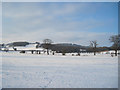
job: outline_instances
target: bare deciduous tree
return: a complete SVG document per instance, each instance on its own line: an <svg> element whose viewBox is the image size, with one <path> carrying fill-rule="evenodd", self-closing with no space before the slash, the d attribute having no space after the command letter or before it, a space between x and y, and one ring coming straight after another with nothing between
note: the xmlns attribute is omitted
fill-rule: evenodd
<svg viewBox="0 0 120 90"><path fill-rule="evenodd" d="M50 39L44 39L43 42L45 44L50 44L54 42Z"/></svg>
<svg viewBox="0 0 120 90"><path fill-rule="evenodd" d="M120 48L120 33L119 35L115 35L111 36L109 40L113 43L112 48L113 49L115 50L115 56L117 56L117 50L119 50Z"/></svg>
<svg viewBox="0 0 120 90"><path fill-rule="evenodd" d="M94 41L90 41L90 46L92 47L94 54L95 56L96 54L97 49L97 45L98 45L96 40Z"/></svg>
<svg viewBox="0 0 120 90"><path fill-rule="evenodd" d="M34 42L37 44L36 47L37 48L41 47L40 46L40 43L38 42Z"/></svg>
<svg viewBox="0 0 120 90"><path fill-rule="evenodd" d="M50 44L54 42L50 39L44 39L43 41L45 49L47 49L47 53L49 56L49 47L52 45Z"/></svg>

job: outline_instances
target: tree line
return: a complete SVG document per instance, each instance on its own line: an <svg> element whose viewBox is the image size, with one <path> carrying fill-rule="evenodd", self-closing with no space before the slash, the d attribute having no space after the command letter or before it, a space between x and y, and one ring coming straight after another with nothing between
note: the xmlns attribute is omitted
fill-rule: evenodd
<svg viewBox="0 0 120 90"><path fill-rule="evenodd" d="M79 53L84 52L90 52L88 53L93 52L95 56L97 52L106 51L113 50L116 52L114 53L116 57L118 53L118 50L120 50L120 34L117 35L112 35L109 39L110 42L113 43L111 47L98 47L99 44L98 44L97 40L91 41L90 40L90 44L89 47L73 45L69 46L71 45L66 45L66 46L58 44L53 44L52 45L53 41L49 39L45 39L43 40L43 44L41 44L41 47L45 48L46 50L47 48L47 53L49 56L49 50L56 51L58 53L71 53L75 52ZM80 51L80 49L85 49L85 51Z"/></svg>
<svg viewBox="0 0 120 90"><path fill-rule="evenodd" d="M6 47L7 49L7 45L9 47L13 47L13 48L16 52L17 48L14 47L21 46L25 46L31 44L36 44L36 48L40 48L41 47L47 50L47 52L46 50L47 54L48 56L50 51L52 51L53 55L56 51L56 53L63 53L61 54L65 55L65 53L76 53L74 52L78 53L78 55L81 53L87 52L90 53L94 53L95 56L97 52L106 51L113 50L116 52L114 53L116 57L118 53L118 50L120 50L120 34L118 35L112 35L109 39L110 42L113 43L111 47L98 47L99 44L98 44L97 40L90 41L90 45L88 46L84 46L73 44L54 44L52 40L50 39L45 39L44 38L43 43L35 42L36 43L22 42L15 42L7 44L0 44L0 47Z"/></svg>

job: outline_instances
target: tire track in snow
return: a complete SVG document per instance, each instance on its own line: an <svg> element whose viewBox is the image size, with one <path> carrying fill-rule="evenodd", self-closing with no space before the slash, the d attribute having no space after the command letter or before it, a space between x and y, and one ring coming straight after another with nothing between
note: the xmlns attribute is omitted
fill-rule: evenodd
<svg viewBox="0 0 120 90"><path fill-rule="evenodd" d="M43 87L46 88L50 85L53 80L52 81L52 76L50 80L50 77L49 79L46 73L46 72L42 73L46 76L44 79L45 81L45 79L48 80L48 83ZM46 74L46 75L45 75L45 74Z"/></svg>
<svg viewBox="0 0 120 90"><path fill-rule="evenodd" d="M52 78L45 87L44 85L44 88L46 88L51 84L52 80Z"/></svg>

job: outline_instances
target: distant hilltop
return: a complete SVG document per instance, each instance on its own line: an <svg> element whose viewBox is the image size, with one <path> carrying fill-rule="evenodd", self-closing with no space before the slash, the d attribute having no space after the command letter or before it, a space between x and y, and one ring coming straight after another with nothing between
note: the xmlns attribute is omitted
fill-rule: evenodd
<svg viewBox="0 0 120 90"><path fill-rule="evenodd" d="M58 53L61 52L69 53L74 52L91 52L94 50L90 47L92 46L85 46L69 43L55 43L57 44L53 43L46 43L42 42L44 43L36 42L32 43L25 41L22 41L18 42L14 42L6 44L0 44L0 50L9 50L9 48L13 48L13 50L17 51L15 50L19 50L16 48L23 47L29 50L30 50L30 48L26 48L31 45L32 45L32 50L39 50L41 48L47 49L58 52ZM98 47L97 51L103 51L110 50L110 47Z"/></svg>

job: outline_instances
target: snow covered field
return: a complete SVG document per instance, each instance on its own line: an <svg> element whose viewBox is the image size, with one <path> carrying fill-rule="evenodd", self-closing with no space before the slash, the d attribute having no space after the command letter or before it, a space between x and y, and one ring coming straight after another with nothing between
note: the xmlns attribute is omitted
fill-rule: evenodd
<svg viewBox="0 0 120 90"><path fill-rule="evenodd" d="M59 55L52 55L46 56L48 55L28 54L22 54L15 52L3 52L2 66L3 71L2 76L2 82L3 88L117 88L118 86L118 58L116 57L112 57L108 54L100 54L96 56L91 55L87 54L89 56L84 55L78 56L73 56L69 55L65 56Z"/></svg>
<svg viewBox="0 0 120 90"><path fill-rule="evenodd" d="M2 87L2 53L0 53L0 90Z"/></svg>

